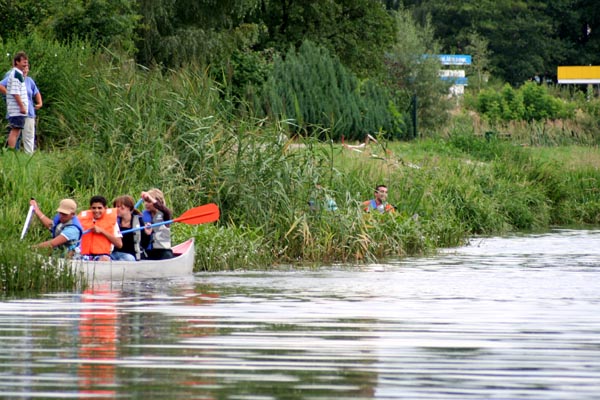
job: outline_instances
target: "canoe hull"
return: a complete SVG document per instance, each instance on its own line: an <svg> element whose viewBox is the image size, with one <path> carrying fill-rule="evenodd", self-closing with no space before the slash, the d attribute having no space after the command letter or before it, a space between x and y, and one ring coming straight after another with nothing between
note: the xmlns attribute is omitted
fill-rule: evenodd
<svg viewBox="0 0 600 400"><path fill-rule="evenodd" d="M180 277L193 274L194 261L195 259L194 238L173 247L174 258L166 260L144 260L135 262L129 261L90 261L70 260L71 267L75 275L84 279L88 282L109 281L118 281L152 279Z"/></svg>

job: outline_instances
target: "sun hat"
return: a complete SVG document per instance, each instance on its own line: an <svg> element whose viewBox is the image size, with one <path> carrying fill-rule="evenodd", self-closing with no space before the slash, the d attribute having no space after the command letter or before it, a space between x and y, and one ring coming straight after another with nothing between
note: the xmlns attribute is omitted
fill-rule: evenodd
<svg viewBox="0 0 600 400"><path fill-rule="evenodd" d="M77 205L75 201L71 199L64 199L60 201L59 206L57 209L57 212L67 214L75 213L77 208Z"/></svg>

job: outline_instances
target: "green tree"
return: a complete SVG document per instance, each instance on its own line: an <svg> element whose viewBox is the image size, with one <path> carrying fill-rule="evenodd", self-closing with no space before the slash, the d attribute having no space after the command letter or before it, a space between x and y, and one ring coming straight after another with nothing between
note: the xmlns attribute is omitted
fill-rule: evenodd
<svg viewBox="0 0 600 400"><path fill-rule="evenodd" d="M549 13L548 3L536 0L468 0L457 2L450 2L443 0L428 0L420 1L407 1L412 7L415 17L423 23L429 15L434 23L436 37L441 40L443 52L456 53L465 52L469 43L469 35L475 31L489 41L489 48L492 53L490 58L495 71L503 79L514 84L520 84L535 75L551 71L560 59L564 59L564 47L558 37L556 27L557 23Z"/></svg>
<svg viewBox="0 0 600 400"><path fill-rule="evenodd" d="M40 33L44 39L51 41L56 40L65 43L78 40L84 40L95 46L116 47L132 54L135 50L134 46L135 32L139 17L136 3L128 0L47 0L42 2L30 0L17 1L9 0L0 0L0 35L3 39L26 37L35 32Z"/></svg>
<svg viewBox="0 0 600 400"><path fill-rule="evenodd" d="M386 81L388 86L393 92L402 109L408 110L412 96L416 95L418 103L418 124L426 129L432 129L439 126L448 118L447 111L450 105L447 99L449 84L442 81L439 77L440 63L436 55L439 50L439 46L434 38L432 25L427 20L424 26L417 25L408 10L399 10L396 15L397 35L392 48L386 55L387 76Z"/></svg>
<svg viewBox="0 0 600 400"><path fill-rule="evenodd" d="M483 37L476 32L473 32L468 35L469 43L466 48L467 53L472 56L472 64L470 68L474 73L471 77L471 85L475 84L478 91L481 90L482 85L488 78L490 70L490 57L491 53L488 47L489 43L488 40Z"/></svg>
<svg viewBox="0 0 600 400"><path fill-rule="evenodd" d="M29 0L0 0L0 39L6 40L10 38L14 38L23 35L27 35L47 17L49 13L48 3Z"/></svg>
<svg viewBox="0 0 600 400"><path fill-rule="evenodd" d="M398 125L389 109L392 99L386 90L375 82L369 80L362 82L325 48L320 47L309 41L305 41L297 51L292 46L284 58L277 57L273 67L273 71L263 89L261 99L266 114L277 120L291 120L292 131L296 134L339 140L343 134L348 139L363 139L366 133L375 133L382 131L391 134Z"/></svg>
<svg viewBox="0 0 600 400"><path fill-rule="evenodd" d="M548 2L547 11L550 17L555 24L557 35L561 44L561 48L560 52L563 56L558 61L557 65L598 65L600 62L600 3L593 0L559 0Z"/></svg>
<svg viewBox="0 0 600 400"><path fill-rule="evenodd" d="M281 52L285 52L290 45L297 47L306 39L317 43L339 57L340 61L361 77L370 76L382 71L384 55L395 38L395 27L393 19L379 0L306 0L302 1L282 0L280 1L263 1L264 10L262 20L268 29L268 36L260 43L263 48L272 47Z"/></svg>
<svg viewBox="0 0 600 400"><path fill-rule="evenodd" d="M258 11L262 0L138 0L139 8L142 19L138 34L139 40L137 44L137 62L147 66L159 64L168 67L173 67L191 63L202 65L215 64L221 65L238 49L253 45L261 28L260 19L258 23L244 23L244 19Z"/></svg>

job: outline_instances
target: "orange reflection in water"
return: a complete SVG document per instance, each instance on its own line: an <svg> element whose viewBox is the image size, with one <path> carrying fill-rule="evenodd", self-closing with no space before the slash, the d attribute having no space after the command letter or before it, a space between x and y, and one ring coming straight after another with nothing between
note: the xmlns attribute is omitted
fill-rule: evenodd
<svg viewBox="0 0 600 400"><path fill-rule="evenodd" d="M114 362L117 357L118 313L117 302L120 294L105 287L99 287L82 292L82 298L83 307L80 315L79 334L80 344L78 353L80 361L78 373L79 377L79 385L81 394L110 398L116 398L116 392L113 388L115 383L115 366Z"/></svg>
<svg viewBox="0 0 600 400"><path fill-rule="evenodd" d="M117 347L118 341L126 339L120 336L120 316L118 304L121 295L119 291L111 290L109 285L104 286L97 286L82 293L82 308L80 313L79 334L79 349L78 354L80 362L78 370L79 382L79 392L82 397L87 397L108 399L118 398L118 388L116 374L116 360L121 356L118 352ZM184 323L179 328L178 337L182 339L215 335L216 331L211 321L206 318L186 318ZM206 294L193 289L187 289L182 292L185 298L182 305L203 307L218 300L218 294L212 293ZM198 389L215 383L215 379L183 379L180 384L185 387ZM188 355L201 356L193 362L202 362L202 354L198 354L196 350L192 350ZM211 396L203 395L202 399L211 399Z"/></svg>

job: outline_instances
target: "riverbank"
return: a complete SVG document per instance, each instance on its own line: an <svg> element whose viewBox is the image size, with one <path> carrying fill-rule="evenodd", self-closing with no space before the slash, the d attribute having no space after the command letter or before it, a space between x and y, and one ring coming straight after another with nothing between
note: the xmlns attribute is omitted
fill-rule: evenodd
<svg viewBox="0 0 600 400"><path fill-rule="evenodd" d="M268 131L260 135L221 132L213 136L212 148L202 147L205 163L186 166L184 160L172 160L158 180L136 173L144 162L125 152L112 166L95 162L103 158L78 147L68 151L38 152L32 157L4 150L0 159L1 176L0 187L3 196L1 240L5 262L15 258L27 265L22 255L34 243L47 239L48 233L35 219L24 241L17 241L28 209L28 198L35 197L43 210L49 215L62 197L73 197L83 210L92 194L101 194L110 199L125 193L134 195L152 186L162 187L176 216L197 205L215 202L220 206L222 218L217 224L193 226L182 224L173 224L174 243L193 236L198 246L196 270L222 270L264 268L286 263L362 263L386 258L429 253L438 248L461 245L470 236L545 229L554 225L600 224L600 198L597 184L600 179L600 156L596 148L575 146L552 148L525 147L505 140L492 140L456 132L447 139L426 139L409 142L372 142L365 146L350 147L339 144L324 144L309 140L297 147ZM397 208L394 214L363 214L359 203L372 197L373 187L381 182L389 187L389 201ZM337 209L333 211L324 205L330 200L336 201Z"/></svg>

